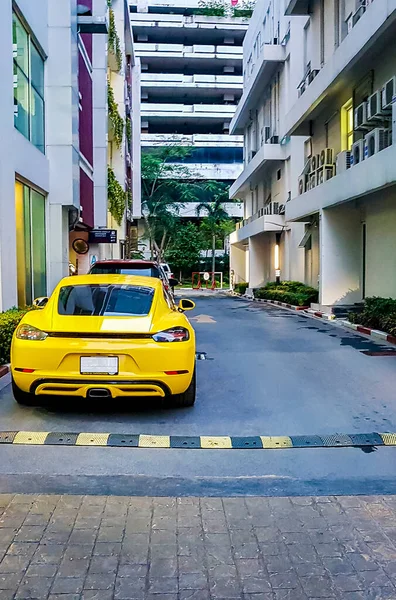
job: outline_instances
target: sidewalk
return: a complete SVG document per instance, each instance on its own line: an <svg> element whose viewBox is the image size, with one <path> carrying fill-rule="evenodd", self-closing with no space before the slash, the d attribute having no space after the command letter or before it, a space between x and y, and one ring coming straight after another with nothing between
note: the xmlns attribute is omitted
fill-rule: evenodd
<svg viewBox="0 0 396 600"><path fill-rule="evenodd" d="M256 600L303 600L320 598L387 600L396 598L396 497L240 498L159 498L72 496L0 495L0 600L40 599L65 600L220 600L233 599Z"/></svg>

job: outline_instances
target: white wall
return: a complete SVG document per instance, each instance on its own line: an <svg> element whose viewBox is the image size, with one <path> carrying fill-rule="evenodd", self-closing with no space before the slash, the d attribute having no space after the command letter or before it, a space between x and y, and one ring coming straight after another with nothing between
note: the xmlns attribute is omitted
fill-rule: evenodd
<svg viewBox="0 0 396 600"><path fill-rule="evenodd" d="M366 260L366 287L365 292L367 297L373 296L392 297L396 299L396 192L394 187L392 191L384 191L367 199L366 206L367 247Z"/></svg>
<svg viewBox="0 0 396 600"><path fill-rule="evenodd" d="M362 265L362 231L360 210L350 205L346 205L322 211L320 223L321 250L320 269L320 301L321 305L350 304L361 301L362 297L361 287Z"/></svg>
<svg viewBox="0 0 396 600"><path fill-rule="evenodd" d="M246 275L246 253L244 249L239 247L235 245L230 245L230 269L234 271L234 282L237 283L243 282L247 282Z"/></svg>

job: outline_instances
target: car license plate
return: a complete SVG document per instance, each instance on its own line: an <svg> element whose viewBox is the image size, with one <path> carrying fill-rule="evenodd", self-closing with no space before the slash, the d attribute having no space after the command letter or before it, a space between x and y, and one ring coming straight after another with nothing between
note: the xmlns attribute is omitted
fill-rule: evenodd
<svg viewBox="0 0 396 600"><path fill-rule="evenodd" d="M109 374L113 375L118 374L118 357L80 357L80 374Z"/></svg>

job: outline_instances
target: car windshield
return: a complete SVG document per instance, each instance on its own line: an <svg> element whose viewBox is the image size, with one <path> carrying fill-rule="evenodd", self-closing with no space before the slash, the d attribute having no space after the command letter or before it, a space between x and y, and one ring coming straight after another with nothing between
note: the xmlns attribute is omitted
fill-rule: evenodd
<svg viewBox="0 0 396 600"><path fill-rule="evenodd" d="M160 278L160 272L158 268L154 266L140 265L142 266L137 265L125 266L121 267L116 265L94 265L91 270L89 274L112 274L131 275L146 276L151 277Z"/></svg>
<svg viewBox="0 0 396 600"><path fill-rule="evenodd" d="M138 316L147 315L150 311L154 294L154 288L128 285L119 285L101 284L99 285L87 285L65 286L60 289L58 303L58 311L59 315L80 316Z"/></svg>

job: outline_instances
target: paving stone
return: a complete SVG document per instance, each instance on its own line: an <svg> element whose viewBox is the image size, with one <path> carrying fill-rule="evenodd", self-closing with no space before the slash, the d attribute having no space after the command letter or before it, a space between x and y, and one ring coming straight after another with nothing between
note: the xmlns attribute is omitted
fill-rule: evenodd
<svg viewBox="0 0 396 600"><path fill-rule="evenodd" d="M257 577L247 577L242 579L242 588L244 593L249 593L253 594L254 593L271 592L271 586L270 582L266 579L261 578Z"/></svg>
<svg viewBox="0 0 396 600"><path fill-rule="evenodd" d="M318 576L309 576L307 577L301 578L301 583L305 593L306 593L309 598L325 598L332 597L333 593L333 588L330 580L328 577Z"/></svg>
<svg viewBox="0 0 396 600"><path fill-rule="evenodd" d="M59 576L64 577L76 577L85 575L88 570L89 564L89 559L68 559L63 559L59 567Z"/></svg>
<svg viewBox="0 0 396 600"><path fill-rule="evenodd" d="M208 587L208 583L206 575L202 573L181 573L179 576L179 589L182 590L188 589L199 590L205 589Z"/></svg>
<svg viewBox="0 0 396 600"><path fill-rule="evenodd" d="M58 568L58 564L44 563L32 563L29 567L26 572L26 577L38 576L47 577L54 577L56 573Z"/></svg>
<svg viewBox="0 0 396 600"><path fill-rule="evenodd" d="M396 596L396 591L391 580L385 572L381 569L375 571L365 571L360 573L360 576L366 587L392 587L395 591L395 598Z"/></svg>
<svg viewBox="0 0 396 600"><path fill-rule="evenodd" d="M64 556L65 550L65 546L56 544L40 544L37 549L33 556L32 562L47 563L52 563L59 564Z"/></svg>
<svg viewBox="0 0 396 600"><path fill-rule="evenodd" d="M115 578L115 574L111 573L101 574L103 573L91 573L93 574L88 573L84 583L84 589L93 589L108 590L114 587Z"/></svg>
<svg viewBox="0 0 396 600"><path fill-rule="evenodd" d="M0 564L0 573L24 572L29 564L30 558L24 555L6 555L3 559Z"/></svg>
<svg viewBox="0 0 396 600"><path fill-rule="evenodd" d="M110 556L104 557L93 557L90 564L89 569L89 574L100 573L115 573L117 569L118 563L118 557Z"/></svg>
<svg viewBox="0 0 396 600"><path fill-rule="evenodd" d="M53 580L52 578L44 577L31 577L29 578L24 578L21 583L15 596L15 600L43 600L47 598L52 584Z"/></svg>
<svg viewBox="0 0 396 600"><path fill-rule="evenodd" d="M210 594L208 590L181 590L179 594L179 599L182 600L211 600ZM155 600L157 599L151 598L151 600ZM173 599L171 600L175 600L177 599Z"/></svg>
<svg viewBox="0 0 396 600"><path fill-rule="evenodd" d="M21 555L26 556L31 558L34 554L38 547L38 543L32 542L24 542L20 543L18 542L14 542L8 547L7 552L8 555Z"/></svg>
<svg viewBox="0 0 396 600"><path fill-rule="evenodd" d="M335 587L337 591L343 592L347 592L358 591L364 589L364 585L360 579L355 575L347 575L341 574L333 577L334 588Z"/></svg>
<svg viewBox="0 0 396 600"><path fill-rule="evenodd" d="M15 542L39 542L43 535L45 528L44 526L27 526L23 525L15 536Z"/></svg>
<svg viewBox="0 0 396 600"><path fill-rule="evenodd" d="M99 590L84 590L81 596L81 600L115 600L113 599L117 596L114 596L113 591Z"/></svg>
<svg viewBox="0 0 396 600"><path fill-rule="evenodd" d="M304 593L302 589L278 589L274 591L275 595L275 600L308 600L308 596Z"/></svg>
<svg viewBox="0 0 396 600"><path fill-rule="evenodd" d="M362 572L372 570L377 570L380 566L368 556L364 554L354 553L349 553L347 557L357 571Z"/></svg>
<svg viewBox="0 0 396 600"><path fill-rule="evenodd" d="M149 586L149 593L159 594L172 593L177 593L178 589L178 581L176 577L163 577L157 578L150 579Z"/></svg>
<svg viewBox="0 0 396 600"><path fill-rule="evenodd" d="M121 551L122 546L120 542L97 542L93 549L93 555L105 556L108 555L118 555Z"/></svg>
<svg viewBox="0 0 396 600"><path fill-rule="evenodd" d="M127 599L136 598L136 599L144 597L144 593L146 586L146 580L143 578L123 578L119 579L117 578L115 586L114 598L122 600Z"/></svg>
<svg viewBox="0 0 396 600"><path fill-rule="evenodd" d="M330 558L324 557L322 561L327 570L333 575L346 574L352 574L356 573L356 572L352 565L345 556L341 558L338 557L334 558L335 557Z"/></svg>
<svg viewBox="0 0 396 600"><path fill-rule="evenodd" d="M50 594L48 598L48 600L80 600L80 594Z"/></svg>
<svg viewBox="0 0 396 600"><path fill-rule="evenodd" d="M257 538L259 542L275 542L279 540L280 534L279 530L275 527L254 527L254 531Z"/></svg>
<svg viewBox="0 0 396 600"><path fill-rule="evenodd" d="M283 588L288 589L295 589L301 587L296 573L292 571L285 572L287 573L270 574L269 578L272 588L275 589Z"/></svg>
<svg viewBox="0 0 396 600"><path fill-rule="evenodd" d="M217 599L230 598L240 598L241 594L240 585L237 579L230 578L226 578L222 579L218 578L210 584L210 590L212 597Z"/></svg>
<svg viewBox="0 0 396 600"><path fill-rule="evenodd" d="M276 556L270 557L265 557L265 564L268 572L273 574L278 573L285 573L289 571L294 567L288 555L286 554Z"/></svg>
<svg viewBox="0 0 396 600"><path fill-rule="evenodd" d="M23 577L23 573L21 571L20 573L4 574L0 574L0 590L8 590L12 589L15 591L20 583Z"/></svg>
<svg viewBox="0 0 396 600"><path fill-rule="evenodd" d="M54 581L53 585L51 589L51 593L62 594L80 594L83 590L84 583L85 577L56 577Z"/></svg>

